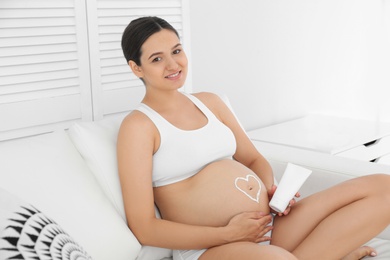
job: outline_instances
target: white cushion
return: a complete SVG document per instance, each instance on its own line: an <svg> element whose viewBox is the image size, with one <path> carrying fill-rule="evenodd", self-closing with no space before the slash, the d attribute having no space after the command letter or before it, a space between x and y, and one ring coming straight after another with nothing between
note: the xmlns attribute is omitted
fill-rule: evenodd
<svg viewBox="0 0 390 260"><path fill-rule="evenodd" d="M78 259L93 260L79 243L78 243L68 234L52 219L32 205L22 200L0 187L0 259L57 259L59 255L68 255Z"/></svg>
<svg viewBox="0 0 390 260"><path fill-rule="evenodd" d="M123 116L119 116L92 122L83 122L75 123L68 131L69 136L89 167L107 196L123 219L126 221L120 183L118 176L117 166L116 145L117 137L120 125L123 119Z"/></svg>
<svg viewBox="0 0 390 260"><path fill-rule="evenodd" d="M0 156L1 160L0 167L0 186L24 200L27 201L52 218L65 230L96 260L105 260L109 259L122 260L136 259L141 247L122 219L107 198L82 158L65 132L61 131L54 133L23 139L0 143Z"/></svg>
<svg viewBox="0 0 390 260"><path fill-rule="evenodd" d="M118 174L116 152L116 142L119 129L123 116L108 118L99 121L91 122L80 122L75 124L69 129L68 133L71 138L103 189L108 197L122 217L124 224L126 219ZM143 246L139 254L137 259L155 260L172 256L172 250L158 247ZM159 217L158 211L156 209L156 216Z"/></svg>

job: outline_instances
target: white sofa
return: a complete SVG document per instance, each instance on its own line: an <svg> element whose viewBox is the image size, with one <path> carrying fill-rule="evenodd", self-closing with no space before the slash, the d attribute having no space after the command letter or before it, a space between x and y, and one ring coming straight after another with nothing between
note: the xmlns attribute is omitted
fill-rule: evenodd
<svg viewBox="0 0 390 260"><path fill-rule="evenodd" d="M115 146L117 133L122 117L113 117L97 122L89 122L77 123L67 131L62 131L0 143L0 260L8 259L22 253L27 260L42 254L63 255L63 259L89 259L102 260L159 259L171 257L171 250L141 246L126 225L119 183L117 175ZM259 149L270 161L278 179L288 161L313 169L313 173L302 189L303 196L357 175L378 171L390 173L389 169L384 167L376 169L371 165L311 152L307 152L288 148L256 143ZM376 259L390 259L390 233L386 231L369 243L378 249L379 255ZM52 259L43 257L39 259Z"/></svg>

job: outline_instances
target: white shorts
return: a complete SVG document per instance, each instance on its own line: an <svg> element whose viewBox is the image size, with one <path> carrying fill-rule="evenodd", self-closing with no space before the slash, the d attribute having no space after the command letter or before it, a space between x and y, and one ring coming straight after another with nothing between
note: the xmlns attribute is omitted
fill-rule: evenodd
<svg viewBox="0 0 390 260"><path fill-rule="evenodd" d="M173 260L196 260L208 249L202 249L200 250L173 250Z"/></svg>

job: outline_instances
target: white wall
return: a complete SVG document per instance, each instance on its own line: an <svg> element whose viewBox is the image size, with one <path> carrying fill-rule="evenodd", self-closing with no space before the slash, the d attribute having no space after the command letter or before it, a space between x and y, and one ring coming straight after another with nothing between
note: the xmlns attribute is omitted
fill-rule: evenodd
<svg viewBox="0 0 390 260"><path fill-rule="evenodd" d="M358 118L368 118L390 122L390 0L280 0L276 1L268 0L197 0L190 2L192 53L192 74L193 92L208 91L227 94L239 118L247 130L299 117L314 112L345 115Z"/></svg>

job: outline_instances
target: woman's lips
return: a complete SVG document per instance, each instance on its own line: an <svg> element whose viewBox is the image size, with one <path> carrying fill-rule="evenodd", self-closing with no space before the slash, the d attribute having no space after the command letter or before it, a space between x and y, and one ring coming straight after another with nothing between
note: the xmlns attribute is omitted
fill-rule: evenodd
<svg viewBox="0 0 390 260"><path fill-rule="evenodd" d="M181 74L181 71L178 71L178 72L171 74L165 77L165 78L170 79L174 79L178 78Z"/></svg>

